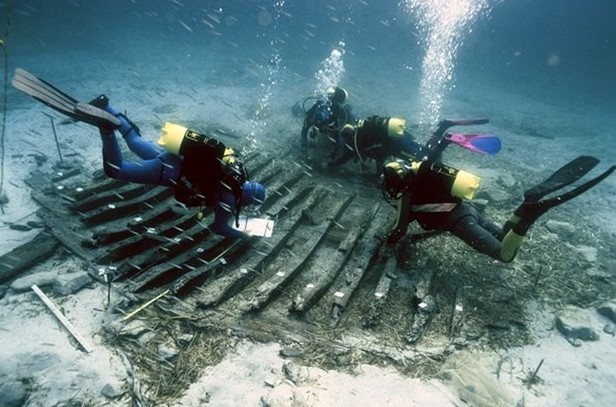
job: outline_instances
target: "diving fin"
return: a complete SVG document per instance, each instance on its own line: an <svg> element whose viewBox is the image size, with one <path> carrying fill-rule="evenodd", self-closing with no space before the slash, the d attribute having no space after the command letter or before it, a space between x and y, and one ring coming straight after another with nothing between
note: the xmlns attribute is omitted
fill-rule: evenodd
<svg viewBox="0 0 616 407"><path fill-rule="evenodd" d="M444 140L446 131L453 126L465 126L486 124L489 123L489 119L479 118L481 119L470 119L452 120L446 119L439 122L436 130L428 140L425 145L425 151L427 151L427 159L432 161L440 159L442 152L449 143Z"/></svg>
<svg viewBox="0 0 616 407"><path fill-rule="evenodd" d="M522 204L515 212L515 216L520 219L517 223L509 225L517 235L523 236L537 219L551 208L558 206L580 195L595 186L613 173L616 169L616 165L614 165L598 176L567 192L558 196L538 201L530 201L526 199ZM564 169L571 170L570 164L577 160L573 160L558 171L551 177L547 180L553 179L558 181L558 177L553 177ZM569 181L558 188L554 188L546 193L552 192L569 184L574 181ZM578 179L590 170L583 169L586 171L581 175L576 174L574 179ZM586 157L590 159L595 157Z"/></svg>
<svg viewBox="0 0 616 407"><path fill-rule="evenodd" d="M14 87L55 110L75 120L87 123L98 127L115 128L120 125L119 119L102 109L98 107L85 103L81 103L75 99L58 89L49 83L39 78L20 68L17 68L12 81Z"/></svg>
<svg viewBox="0 0 616 407"><path fill-rule="evenodd" d="M562 188L578 180L594 168L601 160L591 156L579 156L562 167L555 172L546 180L534 187L528 190L524 193L525 201L530 202L537 201L545 196Z"/></svg>
<svg viewBox="0 0 616 407"><path fill-rule="evenodd" d="M497 136L488 134L473 134L451 133L447 133L445 139L448 141L462 147L478 153L492 155L498 153L501 149L502 145L500 140Z"/></svg>

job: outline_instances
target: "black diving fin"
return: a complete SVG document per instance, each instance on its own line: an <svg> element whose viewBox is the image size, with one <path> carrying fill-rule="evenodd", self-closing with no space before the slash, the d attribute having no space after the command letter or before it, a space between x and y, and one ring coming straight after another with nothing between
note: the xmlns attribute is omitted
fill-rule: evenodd
<svg viewBox="0 0 616 407"><path fill-rule="evenodd" d="M616 165L613 165L607 170L601 174L594 178L578 186L571 190L556 197L546 199L537 203L546 209L548 209L557 206L574 198L580 195L595 186L606 178L613 173L616 169Z"/></svg>
<svg viewBox="0 0 616 407"><path fill-rule="evenodd" d="M599 160L593 157L581 156L567 164L557 171L543 183L536 187L530 190L531 194L525 193L525 199L521 206L515 211L515 215L521 219L515 224L510 224L516 234L524 235L530 227L539 217L550 209L560 205L580 195L595 186L613 173L616 169L616 165L613 165L601 174L590 180L558 196L550 198L542 199L546 195L564 187L579 179L597 165ZM533 199L530 200L527 195Z"/></svg>
<svg viewBox="0 0 616 407"><path fill-rule="evenodd" d="M75 120L87 123L98 127L115 128L120 125L119 119L101 108L85 103L80 102L58 89L49 83L35 76L21 68L17 68L14 76L12 80L12 85L16 88L55 110Z"/></svg>
<svg viewBox="0 0 616 407"><path fill-rule="evenodd" d="M545 196L577 181L593 169L601 160L591 156L579 156L556 171L548 178L543 182L524 192L525 201L531 202L539 200Z"/></svg>

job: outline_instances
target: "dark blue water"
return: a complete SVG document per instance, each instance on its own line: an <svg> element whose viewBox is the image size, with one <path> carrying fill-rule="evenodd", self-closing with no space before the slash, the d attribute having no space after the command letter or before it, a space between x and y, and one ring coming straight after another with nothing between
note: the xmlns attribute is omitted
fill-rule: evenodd
<svg viewBox="0 0 616 407"><path fill-rule="evenodd" d="M93 59L83 62L86 68L95 63L103 66L110 61L122 61L140 73L154 66L158 69L174 68L182 80L191 72L201 81L241 84L247 70L260 72L264 80L273 52L281 57L280 74L312 81L319 64L341 40L345 43L345 86L360 89L364 98L384 87L397 87L402 99L415 96L421 77L421 64L425 49L415 18L399 1L315 0L308 2L301 1L179 0L54 0L2 0L0 20L3 32L8 3L12 3L11 23L6 40L11 70L25 59L41 55L41 66L28 68L43 75L49 60L61 61L77 53L85 53ZM616 13L616 2L612 0L492 0L489 12L478 17L459 38L452 83L464 90L467 80L490 84L496 91L530 92L549 101L567 100L604 108L616 105L616 26L612 20ZM199 65L212 60L228 62L227 67L213 73L199 72ZM80 66L65 65L66 75L72 75Z"/></svg>
<svg viewBox="0 0 616 407"><path fill-rule="evenodd" d="M476 22L475 29L460 53L459 66L460 70L476 70L489 74L491 79L506 82L505 86L515 86L524 90L540 88L545 97L581 98L581 102L616 106L616 26L613 19L616 14L616 2L609 0L521 0L505 1L492 8L490 19Z"/></svg>

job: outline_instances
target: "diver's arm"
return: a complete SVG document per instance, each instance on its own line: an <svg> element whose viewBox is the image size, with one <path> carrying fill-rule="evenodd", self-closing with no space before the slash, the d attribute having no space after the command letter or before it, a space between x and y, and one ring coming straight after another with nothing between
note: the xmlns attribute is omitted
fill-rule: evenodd
<svg viewBox="0 0 616 407"><path fill-rule="evenodd" d="M352 151L345 145L344 147L343 145L343 151L340 153L334 158L327 163L327 168L332 168L340 166L344 164L354 157L354 152Z"/></svg>
<svg viewBox="0 0 616 407"><path fill-rule="evenodd" d="M404 158L415 160L419 160L425 155L424 146L416 142L413 136L409 132L405 131L401 141L400 155Z"/></svg>
<svg viewBox="0 0 616 407"><path fill-rule="evenodd" d="M234 203L234 199L231 194L223 193L222 196L214 206L214 221L211 227L215 233L226 237L235 238L239 238L249 236L245 233L237 230L230 226L230 222L234 222L235 218L233 213ZM231 196L231 198L228 197L227 194Z"/></svg>
<svg viewBox="0 0 616 407"><path fill-rule="evenodd" d="M411 213L410 209L411 199L411 193L409 189L406 189L403 194L400 198L396 200L397 214L397 220L395 225L393 229L388 233L387 238L387 242L390 244L396 243L399 240L405 235L409 224L411 220Z"/></svg>

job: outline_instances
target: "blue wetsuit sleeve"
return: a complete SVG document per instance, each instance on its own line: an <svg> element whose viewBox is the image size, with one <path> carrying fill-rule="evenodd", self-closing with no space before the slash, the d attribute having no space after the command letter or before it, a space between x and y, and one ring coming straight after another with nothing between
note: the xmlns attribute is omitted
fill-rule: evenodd
<svg viewBox="0 0 616 407"><path fill-rule="evenodd" d="M225 237L238 238L247 236L248 235L233 228L230 223L235 221L234 213L233 212L235 208L235 199L231 193L223 192L214 207L214 222L212 225L212 230L216 233Z"/></svg>

